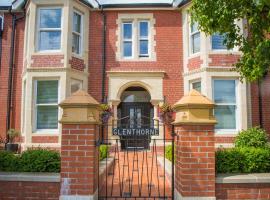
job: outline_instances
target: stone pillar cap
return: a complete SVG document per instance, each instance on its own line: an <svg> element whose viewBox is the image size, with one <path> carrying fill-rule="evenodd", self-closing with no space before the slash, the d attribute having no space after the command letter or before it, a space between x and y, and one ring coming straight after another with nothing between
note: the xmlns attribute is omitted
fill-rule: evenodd
<svg viewBox="0 0 270 200"><path fill-rule="evenodd" d="M79 90L71 95L71 96L67 98L59 104L61 107L72 106L83 106L81 105L90 106L97 106L99 105L98 101L94 99L91 95L86 92L82 90Z"/></svg>
<svg viewBox="0 0 270 200"><path fill-rule="evenodd" d="M188 107L202 107L200 106L209 107L214 107L215 104L208 98L200 93L196 90L192 89L189 93L189 94L183 97L175 104L174 104L173 108Z"/></svg>

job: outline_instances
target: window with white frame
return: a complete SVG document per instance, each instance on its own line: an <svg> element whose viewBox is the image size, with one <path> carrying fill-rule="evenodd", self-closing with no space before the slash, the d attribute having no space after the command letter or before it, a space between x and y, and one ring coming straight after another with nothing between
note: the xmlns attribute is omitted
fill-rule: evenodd
<svg viewBox="0 0 270 200"><path fill-rule="evenodd" d="M216 105L214 112L216 118L218 122L217 126L216 124L216 129L221 130L236 130L237 128L237 114L236 116L237 108L236 86L236 80L226 80L214 79L213 82L213 95L214 101Z"/></svg>
<svg viewBox="0 0 270 200"><path fill-rule="evenodd" d="M38 45L37 50L39 51L43 51L60 50L61 48L61 42L62 14L62 9L60 8L53 8L49 7L51 8L39 8L38 11L38 40Z"/></svg>
<svg viewBox="0 0 270 200"><path fill-rule="evenodd" d="M133 26L133 22L125 22L122 24L123 36L122 34L123 50L123 57L128 58L133 56Z"/></svg>
<svg viewBox="0 0 270 200"><path fill-rule="evenodd" d="M191 82L191 89L194 89L201 93L201 81L193 81L195 82Z"/></svg>
<svg viewBox="0 0 270 200"><path fill-rule="evenodd" d="M149 21L139 21L139 56L142 57L149 57Z"/></svg>
<svg viewBox="0 0 270 200"><path fill-rule="evenodd" d="M215 50L227 50L227 46L224 43L225 35L223 34L214 34L214 36L213 34L211 38L212 40L212 49Z"/></svg>
<svg viewBox="0 0 270 200"><path fill-rule="evenodd" d="M39 130L58 129L58 80L37 80L35 83L35 97L36 101L35 108L36 115L35 124L36 130Z"/></svg>
<svg viewBox="0 0 270 200"><path fill-rule="evenodd" d="M197 22L193 22L192 24L191 22L190 29L190 38L191 54L193 54L199 52L200 52L200 32L198 28L198 24Z"/></svg>
<svg viewBox="0 0 270 200"><path fill-rule="evenodd" d="M76 54L81 55L82 51L82 34L83 26L82 21L83 19L82 14L76 11L74 11L73 14L73 21L72 42L72 52Z"/></svg>
<svg viewBox="0 0 270 200"><path fill-rule="evenodd" d="M150 57L150 24L149 20L133 20L131 21L123 21L122 24L122 57L125 58L131 58ZM136 29L133 27L137 27Z"/></svg>

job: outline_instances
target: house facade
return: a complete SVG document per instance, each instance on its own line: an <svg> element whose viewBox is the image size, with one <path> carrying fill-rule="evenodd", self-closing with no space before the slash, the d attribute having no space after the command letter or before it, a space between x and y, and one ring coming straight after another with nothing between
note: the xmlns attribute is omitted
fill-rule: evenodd
<svg viewBox="0 0 270 200"><path fill-rule="evenodd" d="M191 23L189 12L191 2L178 0L161 0L157 1L149 0L116 0L112 1L104 0L27 0L18 0L14 2L7 0L0 3L2 26L1 38L0 105L0 135L5 138L6 129L13 128L20 130L22 134L22 148L37 147L61 148L61 126L59 122L62 111L58 105L62 101L78 90L86 91L99 102L106 102L113 108L113 120L117 122L127 116L130 118L128 126L140 126L145 123L151 126L152 120L159 120L159 105L165 102L173 105L193 88L214 101L216 105L214 113L218 123L215 128L216 147L220 146L231 147L234 138L240 130L253 126L261 125L270 133L270 75L266 76L262 82L260 91L257 83L248 83L244 80L240 80L239 74L233 70L233 64L240 58L241 54L237 47L229 50L223 44L224 36L219 34L209 36L199 31L196 23ZM239 26L243 28L243 22L239 21ZM113 137L110 131L108 137Z"/></svg>

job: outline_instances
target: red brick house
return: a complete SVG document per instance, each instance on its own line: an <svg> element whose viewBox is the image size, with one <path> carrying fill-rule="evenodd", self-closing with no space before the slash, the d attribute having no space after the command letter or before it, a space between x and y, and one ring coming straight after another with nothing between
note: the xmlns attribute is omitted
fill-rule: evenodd
<svg viewBox="0 0 270 200"><path fill-rule="evenodd" d="M0 5L0 11L2 24L0 55L1 60L0 75L0 136L5 137L6 131L12 127L22 131L22 149L34 146L61 148L61 126L58 121L63 111L57 105L63 100L79 89L87 91L99 102L107 102L114 110L114 119L120 119L126 116L132 117L135 123L141 123L142 115L152 119L158 119L158 107L160 103L167 102L173 105L185 94L192 89L196 89L216 103L215 115L218 120L215 131L216 145L230 146L238 131L252 126L261 125L270 133L270 75L266 76L260 91L257 83L240 82L239 74L233 71L233 65L241 55L237 48L227 50L223 43L223 35L207 36L199 31L196 24L191 25L188 10L191 2L183 0L82 0L56 0L52 1L44 0L18 0L14 2L10 0L1 0Z"/></svg>

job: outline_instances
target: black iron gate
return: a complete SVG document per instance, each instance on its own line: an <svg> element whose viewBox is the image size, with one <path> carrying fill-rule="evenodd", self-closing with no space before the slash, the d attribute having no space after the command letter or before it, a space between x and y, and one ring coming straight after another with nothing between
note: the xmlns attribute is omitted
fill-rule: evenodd
<svg viewBox="0 0 270 200"><path fill-rule="evenodd" d="M133 127L128 127L124 128L118 123L113 122L112 125L102 125L103 131L107 134L115 136L111 137L103 137L102 141L103 145L107 145L109 151L107 158L101 161L99 165L99 170L98 193L99 199L170 199L174 199L174 154L172 154L171 163L166 158L166 147L170 145L173 153L174 151L174 137L172 133L167 139L165 136L165 126L160 124L157 120L147 126ZM163 138L159 138L160 127L162 129L164 136Z"/></svg>

